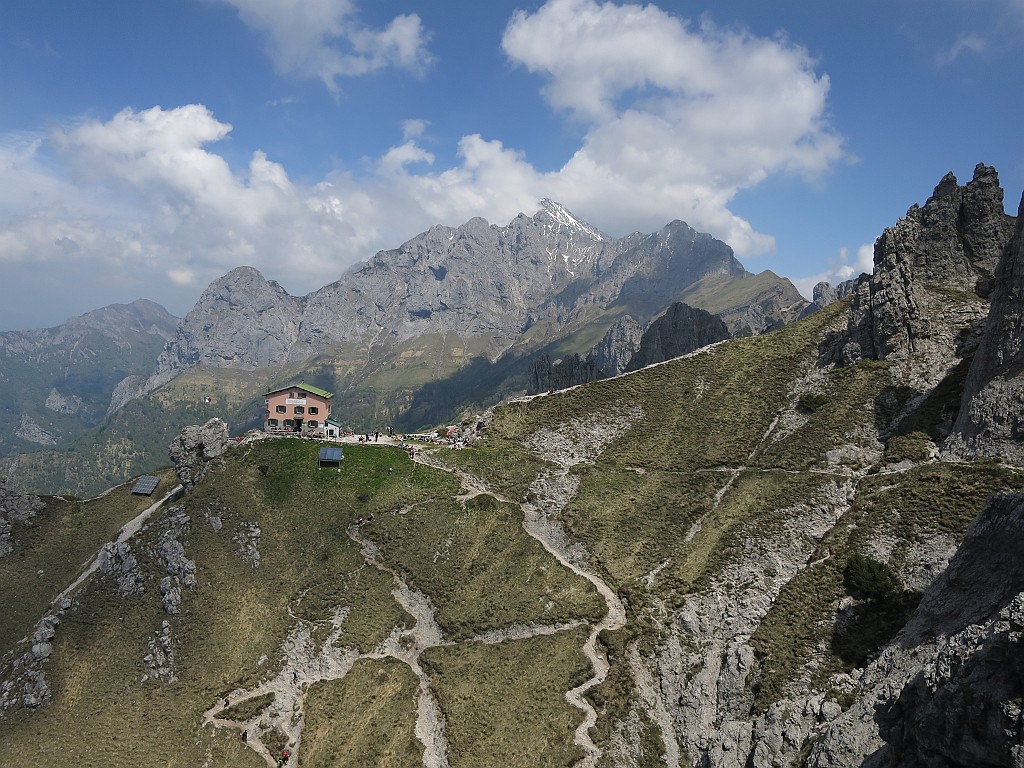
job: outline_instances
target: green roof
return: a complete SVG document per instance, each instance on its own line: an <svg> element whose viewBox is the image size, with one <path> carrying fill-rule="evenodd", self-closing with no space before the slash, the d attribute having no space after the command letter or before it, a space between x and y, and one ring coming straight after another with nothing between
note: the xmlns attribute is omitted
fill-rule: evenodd
<svg viewBox="0 0 1024 768"><path fill-rule="evenodd" d="M327 399L333 398L335 394L308 384L302 383L298 383L274 389L264 394L264 397L283 391L291 389L302 390Z"/></svg>

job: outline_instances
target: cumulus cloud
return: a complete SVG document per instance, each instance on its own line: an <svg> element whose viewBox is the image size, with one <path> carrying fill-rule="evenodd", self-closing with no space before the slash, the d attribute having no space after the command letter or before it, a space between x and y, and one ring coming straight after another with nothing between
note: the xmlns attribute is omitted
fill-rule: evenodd
<svg viewBox="0 0 1024 768"><path fill-rule="evenodd" d="M175 285L191 284L198 278L210 279L244 262L266 268L284 263L296 282L304 285L341 270L333 257L338 238L360 239L341 215L329 185L306 187L292 183L284 169L256 150L244 171L235 173L224 158L207 147L225 138L232 129L199 104L172 109L124 110L106 122L90 120L71 127L54 130L50 137L17 157L10 152L0 167L0 189L13 177L28 183L46 202L23 212L12 211L0 229L0 262L100 260L112 267L141 266L159 270ZM71 175L71 183L61 183L49 172L43 153L47 148ZM46 194L51 186L61 190L57 196Z"/></svg>
<svg viewBox="0 0 1024 768"><path fill-rule="evenodd" d="M245 25L266 35L269 54L278 70L285 74L318 77L332 91L336 91L338 78L359 76L390 67L421 71L432 59L427 49L428 36L417 14L398 15L382 28L374 29L360 22L354 0L221 0L235 8Z"/></svg>
<svg viewBox="0 0 1024 768"><path fill-rule="evenodd" d="M844 157L844 141L830 128L827 110L829 78L814 71L815 63L804 49L781 38L760 38L742 30L722 29L706 21L697 27L652 5L621 5L593 0L551 0L534 13L518 11L509 22L501 44L512 61L545 78L544 93L553 107L567 111L587 127L581 147L555 178L558 198L615 228L631 221L649 224L651 215L677 217L728 240L738 252L749 255L770 250L773 241L730 212L727 205L740 189L751 188L773 173L821 174Z"/></svg>

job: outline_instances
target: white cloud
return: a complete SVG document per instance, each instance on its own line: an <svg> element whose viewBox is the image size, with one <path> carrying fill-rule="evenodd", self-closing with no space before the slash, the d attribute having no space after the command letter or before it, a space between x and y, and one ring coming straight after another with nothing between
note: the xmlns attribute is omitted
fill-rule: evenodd
<svg viewBox="0 0 1024 768"><path fill-rule="evenodd" d="M0 226L0 264L33 260L57 264L80 259L105 263L110 267L159 270L178 286L211 279L240 264L252 264L273 273L283 271L299 286L321 283L340 272L337 242L353 239L355 227L342 216L328 186L307 187L293 183L283 168L256 150L244 172L234 173L224 158L207 148L228 135L232 126L220 122L202 105L189 105L175 109L124 110L105 122L90 120L69 128L55 130L45 144L73 175L70 183L47 168L41 143L29 154L0 153L0 190L13 179L31 182L26 190L37 189L41 204L12 208Z"/></svg>
<svg viewBox="0 0 1024 768"><path fill-rule="evenodd" d="M176 285L183 286L190 286L195 284L196 280L196 276L194 271L189 269L176 269L168 269L166 273L171 281Z"/></svg>
<svg viewBox="0 0 1024 768"><path fill-rule="evenodd" d="M406 140L418 138L424 135L425 131L429 126L429 121L418 119L410 119L403 122L402 128L403 138Z"/></svg>
<svg viewBox="0 0 1024 768"><path fill-rule="evenodd" d="M807 51L784 40L760 38L742 31L720 29L707 21L698 29L654 6L621 5L593 0L551 0L534 13L516 12L504 33L503 48L513 61L547 78L543 91L553 107L567 110L587 127L582 146L556 177L557 199L611 228L678 218L728 240L739 253L749 255L770 250L773 242L727 210L737 191L752 187L773 173L821 174L844 157L843 141L829 126L827 108L829 77L817 74Z"/></svg>
<svg viewBox="0 0 1024 768"><path fill-rule="evenodd" d="M935 58L936 65L941 67L950 64L965 53L970 53L977 54L983 52L987 47L987 41L982 37L975 33L961 33L953 45L948 49L939 53Z"/></svg>
<svg viewBox="0 0 1024 768"><path fill-rule="evenodd" d="M221 0L237 9L242 21L249 27L266 34L269 54L281 73L318 77L332 92L336 91L338 78L359 76L387 68L396 67L419 72L432 60L426 46L429 38L417 14L398 15L382 28L374 29L360 23L354 0Z"/></svg>

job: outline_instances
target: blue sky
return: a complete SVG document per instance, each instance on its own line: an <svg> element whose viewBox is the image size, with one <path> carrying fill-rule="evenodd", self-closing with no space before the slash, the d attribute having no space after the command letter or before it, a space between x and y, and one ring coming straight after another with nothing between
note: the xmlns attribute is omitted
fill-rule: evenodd
<svg viewBox="0 0 1024 768"><path fill-rule="evenodd" d="M1016 213L1024 182L1020 134L1022 124L1024 0L947 0L850 3L668 0L649 5L593 0L433 0L179 0L50 1L3 4L0 24L0 330L49 326L104 304L150 298L183 316L209 282L240 264L251 264L298 296L334 280L347 268L438 223L456 226L478 215L499 226L551 197L609 235L650 232L677 218L730 243L749 271L769 269L791 278L806 293L817 279L837 280L870 267L870 246L883 229L926 198L947 170L965 184L979 161L998 168L1009 213Z"/></svg>

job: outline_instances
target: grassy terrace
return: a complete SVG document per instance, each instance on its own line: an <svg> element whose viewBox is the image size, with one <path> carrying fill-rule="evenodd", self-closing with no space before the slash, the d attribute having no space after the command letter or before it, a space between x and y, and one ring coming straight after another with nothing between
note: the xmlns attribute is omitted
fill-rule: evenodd
<svg viewBox="0 0 1024 768"><path fill-rule="evenodd" d="M407 665L388 659L381 662L360 661L343 679L315 684L307 699L308 713L299 766L379 766L383 768L416 768L422 765L423 748L414 733L418 682Z"/></svg>

